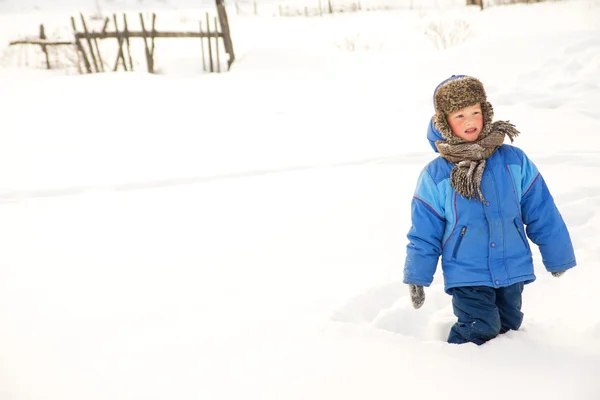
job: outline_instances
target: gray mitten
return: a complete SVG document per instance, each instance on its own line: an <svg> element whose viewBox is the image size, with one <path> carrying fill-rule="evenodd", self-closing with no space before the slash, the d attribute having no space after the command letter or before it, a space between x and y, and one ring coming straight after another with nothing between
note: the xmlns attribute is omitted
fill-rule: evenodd
<svg viewBox="0 0 600 400"><path fill-rule="evenodd" d="M423 286L421 286L413 284L408 284L412 303L413 307L416 309L420 308L424 303L425 299L425 294Z"/></svg>
<svg viewBox="0 0 600 400"><path fill-rule="evenodd" d="M560 271L556 272L551 272L551 273L553 276L558 278L559 277L563 275L566 271Z"/></svg>

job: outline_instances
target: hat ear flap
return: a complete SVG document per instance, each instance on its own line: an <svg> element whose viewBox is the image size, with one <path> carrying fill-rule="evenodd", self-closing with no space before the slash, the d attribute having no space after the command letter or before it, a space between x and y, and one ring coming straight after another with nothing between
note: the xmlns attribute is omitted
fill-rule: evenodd
<svg viewBox="0 0 600 400"><path fill-rule="evenodd" d="M442 112L439 111L434 115L433 120L435 128L439 131L443 138L447 140L452 139L454 136L452 132L451 128L448 123L446 115Z"/></svg>
<svg viewBox="0 0 600 400"><path fill-rule="evenodd" d="M494 115L494 111L491 103L487 102L483 102L481 105L483 120L483 128L481 137L485 137L491 131Z"/></svg>

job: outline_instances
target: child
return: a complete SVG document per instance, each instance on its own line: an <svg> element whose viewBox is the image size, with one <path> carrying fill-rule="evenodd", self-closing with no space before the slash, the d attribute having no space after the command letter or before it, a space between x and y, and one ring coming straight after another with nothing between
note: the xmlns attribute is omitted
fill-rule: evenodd
<svg viewBox="0 0 600 400"><path fill-rule="evenodd" d="M453 76L438 85L434 93L435 114L430 123L427 136L433 148L440 156L428 164L421 173L412 202L412 226L407 236L409 240L404 271L404 283L408 284L413 306L418 309L425 301L423 286L431 285L440 254L446 293L451 294L454 313L458 319L449 332L448 342L458 344L470 342L480 345L502 333L519 329L523 318L521 310L523 286L535 280L532 256L527 237L539 247L545 268L557 277L576 265L575 255L567 228L541 175L522 150L503 143L506 135L512 141L519 133L512 124L502 121L493 122L493 111L481 82L472 76Z"/></svg>

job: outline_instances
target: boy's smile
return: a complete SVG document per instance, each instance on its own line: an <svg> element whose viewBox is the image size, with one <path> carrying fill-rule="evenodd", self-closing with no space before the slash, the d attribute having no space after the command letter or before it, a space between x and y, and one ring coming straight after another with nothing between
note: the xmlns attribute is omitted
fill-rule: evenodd
<svg viewBox="0 0 600 400"><path fill-rule="evenodd" d="M447 120L454 135L466 141L471 142L476 141L483 128L483 117L480 103L457 110L447 115Z"/></svg>

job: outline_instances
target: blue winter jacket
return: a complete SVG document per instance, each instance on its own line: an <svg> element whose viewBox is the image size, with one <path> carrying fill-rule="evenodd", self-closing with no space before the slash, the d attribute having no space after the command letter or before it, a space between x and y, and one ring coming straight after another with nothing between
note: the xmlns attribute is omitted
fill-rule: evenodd
<svg viewBox="0 0 600 400"><path fill-rule="evenodd" d="M412 226L408 234L409 241L404 271L404 282L428 287L432 282L440 254L446 292L452 294L452 287L467 286L480 286L503 287L519 282L531 283L535 280L531 251L527 237L539 247L543 263L549 272L563 271L576 266L574 251L567 228L541 175L536 167L518 147L503 145L487 159L481 185L486 202L465 199L450 186L450 174L453 164L441 157L430 162L420 174L412 203ZM434 148L433 142L444 139L431 122L427 135Z"/></svg>

